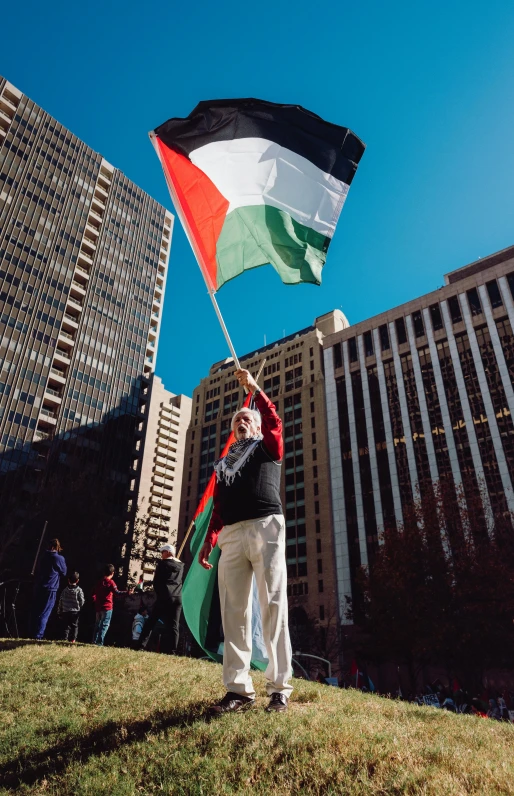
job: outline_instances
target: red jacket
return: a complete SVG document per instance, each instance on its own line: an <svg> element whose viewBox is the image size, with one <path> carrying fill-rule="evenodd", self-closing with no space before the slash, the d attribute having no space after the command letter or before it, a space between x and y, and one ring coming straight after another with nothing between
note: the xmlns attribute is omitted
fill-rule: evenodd
<svg viewBox="0 0 514 796"><path fill-rule="evenodd" d="M120 591L112 578L105 577L97 583L93 595L94 606L96 612L112 610L113 608L113 598L114 594L126 594L128 591Z"/></svg>
<svg viewBox="0 0 514 796"><path fill-rule="evenodd" d="M276 408L269 398L261 391L254 397L255 407L260 412L262 421L261 430L263 437L263 444L271 458L275 461L280 462L283 456L282 422L276 411ZM223 527L223 521L219 512L217 497L217 482L214 487L213 502L213 510L206 539L214 547L216 544L218 536Z"/></svg>

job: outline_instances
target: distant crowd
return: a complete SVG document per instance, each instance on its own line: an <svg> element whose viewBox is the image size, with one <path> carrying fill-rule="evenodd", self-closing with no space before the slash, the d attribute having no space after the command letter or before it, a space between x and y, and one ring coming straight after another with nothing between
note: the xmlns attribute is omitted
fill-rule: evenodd
<svg viewBox="0 0 514 796"><path fill-rule="evenodd" d="M59 540L52 539L40 559L37 567L31 614L31 636L38 640L44 639L48 621L56 604L61 628L61 638L73 644L77 641L81 611L86 602L86 596L80 585L80 574L76 571L69 573ZM175 556L174 545L167 544L160 547L161 558L155 569L153 584L156 600L150 611L142 603L133 618L130 644L135 649L146 649L154 631L159 630L159 651L176 655L179 637L179 623L182 607L182 587L183 565ZM91 642L98 646L103 646L112 619L115 597L127 595L144 590L142 577L136 587L123 590L119 589L114 581L115 567L111 563L104 567L103 574L96 584L91 597L95 612L95 621ZM57 600L61 580L67 576L67 584Z"/></svg>

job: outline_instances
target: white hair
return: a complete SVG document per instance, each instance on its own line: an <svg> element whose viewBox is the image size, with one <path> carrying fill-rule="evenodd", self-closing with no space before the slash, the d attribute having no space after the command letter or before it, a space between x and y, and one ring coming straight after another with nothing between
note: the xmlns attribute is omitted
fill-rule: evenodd
<svg viewBox="0 0 514 796"><path fill-rule="evenodd" d="M252 409L245 407L243 407L236 412L233 416L231 422L231 430L234 431L234 423L235 419L242 411L250 413L259 427L259 429L262 425L262 420L260 412L258 410Z"/></svg>

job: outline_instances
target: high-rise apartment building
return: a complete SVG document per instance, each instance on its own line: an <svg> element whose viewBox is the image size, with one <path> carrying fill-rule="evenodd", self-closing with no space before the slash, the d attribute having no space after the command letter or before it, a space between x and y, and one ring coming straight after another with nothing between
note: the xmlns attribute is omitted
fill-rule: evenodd
<svg viewBox="0 0 514 796"><path fill-rule="evenodd" d="M345 597L351 596L358 567L369 563L379 543L379 532L386 526L400 527L414 500L434 491L434 484L449 485L460 511L476 509L476 496L481 494L483 527L487 530L489 517L508 516L514 509L514 390L514 246L445 275L445 287L332 335L324 339L324 360L335 550L339 604L344 607Z"/></svg>
<svg viewBox="0 0 514 796"><path fill-rule="evenodd" d="M109 500L120 516L126 511L130 488L134 496L139 478L139 456L134 440L142 437L150 383L156 357L173 223L171 214L10 83L0 77L0 475L0 501L11 510L24 512L35 494L39 494L52 462L63 475L75 466L82 479L86 470L97 476L102 487L109 486ZM109 524L107 553L115 533Z"/></svg>
<svg viewBox="0 0 514 796"><path fill-rule="evenodd" d="M138 508L138 527L137 548L141 557L131 566L131 574L136 578L141 572L145 581L152 580L158 548L169 541L176 541L178 528L186 436L191 416L191 399L184 395L176 395L165 389L160 378L154 375L150 386L144 436L135 445L140 452L141 469L136 499Z"/></svg>
<svg viewBox="0 0 514 796"><path fill-rule="evenodd" d="M335 578L328 450L326 428L322 341L324 337L345 328L347 322L343 314L337 310L316 319L315 324L240 358L241 366L256 375L265 361L259 384L275 404L284 426L285 457L283 462L281 490L286 523L288 586L293 626L296 617L301 622L306 617L327 624L335 607ZM218 458L230 431L231 417L242 405L244 396L234 375L234 362L230 359L214 364L193 394L191 424L187 434L179 530L179 541L183 537L213 470L214 460Z"/></svg>

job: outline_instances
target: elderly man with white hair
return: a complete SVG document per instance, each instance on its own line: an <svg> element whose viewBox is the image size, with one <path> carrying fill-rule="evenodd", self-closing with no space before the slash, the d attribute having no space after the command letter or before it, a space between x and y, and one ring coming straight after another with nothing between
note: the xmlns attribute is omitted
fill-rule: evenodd
<svg viewBox="0 0 514 796"><path fill-rule="evenodd" d="M255 692L250 675L252 644L252 582L255 575L261 611L264 638L269 663L266 670L267 690L270 700L267 710L281 712L287 710L291 687L291 648L288 629L287 576L285 549L285 524L280 495L281 462L283 455L282 424L274 405L260 389L248 370L239 369L235 373L238 381L252 393L257 411L245 408L237 412L232 421L232 429L236 439L225 456L215 463L216 481L213 511L205 542L199 553L199 563L207 569L211 568L208 559L217 541L221 551L218 574L222 620L224 633L223 678L227 693L210 711L215 714L238 711L252 706L255 701Z"/></svg>
<svg viewBox="0 0 514 796"><path fill-rule="evenodd" d="M156 624L160 619L164 624L165 630L161 644L161 653L176 654L179 640L179 622L182 609L182 591L183 563L175 557L175 546L171 544L165 544L160 547L161 559L156 566L153 582L153 587L157 598L150 615L144 626L135 648L140 650L144 648Z"/></svg>

